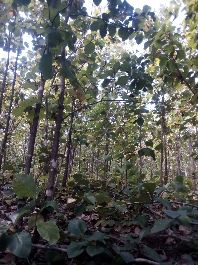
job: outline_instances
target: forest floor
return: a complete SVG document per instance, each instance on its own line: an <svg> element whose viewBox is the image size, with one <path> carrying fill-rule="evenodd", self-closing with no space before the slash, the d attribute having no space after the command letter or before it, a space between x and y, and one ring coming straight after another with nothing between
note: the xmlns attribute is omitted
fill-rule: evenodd
<svg viewBox="0 0 198 265"><path fill-rule="evenodd" d="M185 203L172 196L172 200L165 196L159 195L155 197L150 193L151 187L148 185L138 192L130 188L119 191L114 185L104 186L104 183L94 183L87 189L85 185L76 186L58 191L56 197L55 201L46 203L40 197L33 203L29 199L26 203L25 208L17 209L18 199L11 188L9 182L1 188L0 211L0 264L9 264L13 265L18 264L24 265L35 264L41 265L48 264L56 265L61 264L77 265L79 264L96 265L100 264L104 265L135 264L151 264L156 265L160 264L189 265L198 264L198 205L197 207L198 198L193 195L193 203ZM17 245L11 252L9 247L5 249L2 247L5 243L2 237L2 226L6 224L8 227L7 233L11 235L25 231L29 233L32 239L30 256L24 259L17 257ZM58 240L53 240L57 237L53 225L50 229L50 222L56 223L58 230ZM43 230L39 227L39 219L47 225Z"/></svg>

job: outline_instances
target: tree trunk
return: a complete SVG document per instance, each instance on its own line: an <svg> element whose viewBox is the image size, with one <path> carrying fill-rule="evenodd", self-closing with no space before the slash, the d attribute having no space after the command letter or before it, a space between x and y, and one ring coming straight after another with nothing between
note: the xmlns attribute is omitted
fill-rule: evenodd
<svg viewBox="0 0 198 265"><path fill-rule="evenodd" d="M163 154L164 166L164 170L163 183L166 184L167 184L168 180L168 163L167 146L166 125L166 121L165 117L166 113L165 107L164 92L162 91L163 95L162 93L161 111L161 135L163 147ZM163 163L161 166L163 167ZM162 170L163 172L163 169Z"/></svg>
<svg viewBox="0 0 198 265"><path fill-rule="evenodd" d="M1 146L0 157L0 171L2 167L2 164L3 158L6 152L6 148L9 131L11 116L12 109L14 97L15 88L16 78L18 63L18 59L20 51L20 46L17 51L16 59L14 69L14 73L12 85L11 90L11 96L8 110L6 124L4 135ZM7 74L4 75L5 81L6 79ZM8 66L6 64L6 70ZM9 63L9 59L8 60L8 65ZM0 103L1 104L2 104L2 100ZM9 56L7 57L9 58ZM4 80L3 81L4 83Z"/></svg>
<svg viewBox="0 0 198 265"><path fill-rule="evenodd" d="M5 71L4 72L2 84L0 94L0 115L2 111L3 101L4 94L5 92L6 84L8 73L10 59L10 55L11 47L10 48L12 34L13 33L9 32L8 41L8 48L7 48L8 50L6 63L5 67Z"/></svg>
<svg viewBox="0 0 198 265"><path fill-rule="evenodd" d="M52 149L50 159L50 170L47 184L46 195L47 199L50 200L52 199L54 195L54 191L55 187L54 186L57 173L58 163L58 153L59 145L61 134L61 129L63 118L64 105L65 89L65 77L61 75L61 83L59 99L58 105L58 109L56 114L55 125L54 140L53 138ZM61 55L62 65L64 65L65 59L65 47L63 47Z"/></svg>
<svg viewBox="0 0 198 265"><path fill-rule="evenodd" d="M74 98L72 101L71 111L70 126L67 139L67 145L66 162L65 169L62 183L62 187L66 187L67 179L68 181L70 167L71 163L71 156L72 140L73 127L74 117Z"/></svg>
<svg viewBox="0 0 198 265"><path fill-rule="evenodd" d="M33 121L30 128L30 132L28 144L28 149L26 157L25 166L25 174L30 174L30 171L33 157L34 153L35 142L38 128L39 118L42 102L43 95L44 91L45 82L42 76L41 75L41 79L38 91L38 101L35 108Z"/></svg>
<svg viewBox="0 0 198 265"><path fill-rule="evenodd" d="M194 184L194 190L196 190L197 183L196 182L196 166L195 161L193 157L193 149L192 142L192 138L193 137L189 136L189 167L190 175Z"/></svg>

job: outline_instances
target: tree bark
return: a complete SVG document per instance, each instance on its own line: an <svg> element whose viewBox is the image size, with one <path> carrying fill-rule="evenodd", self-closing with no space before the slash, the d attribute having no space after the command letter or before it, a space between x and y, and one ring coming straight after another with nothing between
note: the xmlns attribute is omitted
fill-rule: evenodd
<svg viewBox="0 0 198 265"><path fill-rule="evenodd" d="M8 41L8 50L6 63L5 68L2 84L0 92L0 115L1 115L3 103L3 99L6 87L6 84L8 73L10 59L10 55L11 47L10 48L11 42L11 38L12 34L13 33L9 32Z"/></svg>
<svg viewBox="0 0 198 265"><path fill-rule="evenodd" d="M70 126L67 139L67 147L66 158L66 162L64 174L62 183L62 187L66 187L66 185L69 175L69 171L71 163L71 156L72 140L73 127L74 117L74 98L72 101L71 111Z"/></svg>
<svg viewBox="0 0 198 265"><path fill-rule="evenodd" d="M163 183L166 184L167 184L168 180L168 162L167 145L167 137L166 132L167 134L166 125L166 121L165 114L166 116L165 104L164 95L164 91L162 91L162 95L161 110L161 135L163 147L163 154L164 166L164 170ZM163 167L163 163L161 166ZM163 172L163 169L162 170Z"/></svg>
<svg viewBox="0 0 198 265"><path fill-rule="evenodd" d="M39 118L42 102L43 95L44 91L45 81L41 75L40 86L39 84L38 95L38 101L35 108L33 121L30 128L30 132L28 144L28 149L25 162L25 174L30 174L30 171L33 157L34 153L35 142L38 128Z"/></svg>
<svg viewBox="0 0 198 265"><path fill-rule="evenodd" d="M65 77L61 76L60 94L59 96L58 109L56 114L55 125L54 139L53 139L51 155L50 160L50 170L47 184L46 195L47 199L50 200L52 199L54 195L54 191L55 187L54 186L57 173L58 163L58 153L59 145L61 134L61 129L63 118L64 105L65 89ZM61 55L62 65L64 65L65 59L65 46L62 50Z"/></svg>
<svg viewBox="0 0 198 265"><path fill-rule="evenodd" d="M8 110L6 124L4 135L1 146L0 157L0 171L2 168L2 164L3 158L6 152L6 148L9 131L11 116L13 104L15 88L16 81L16 77L18 64L18 59L20 52L20 47L18 47L17 52L14 69L14 73L12 85L11 90L11 96ZM6 80L7 74L5 73L4 77L6 83ZM8 70L8 66L6 64L6 71ZM7 63L8 61L8 65L9 63L9 59L8 59ZM2 100L0 103L1 104L2 104ZM8 57L9 58L9 55ZM3 81L4 83L4 80Z"/></svg>

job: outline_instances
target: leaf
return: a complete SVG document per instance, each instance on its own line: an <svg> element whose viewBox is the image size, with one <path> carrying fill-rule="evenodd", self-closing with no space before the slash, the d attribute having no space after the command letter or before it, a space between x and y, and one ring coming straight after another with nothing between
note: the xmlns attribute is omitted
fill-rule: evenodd
<svg viewBox="0 0 198 265"><path fill-rule="evenodd" d="M175 211L169 210L164 210L164 211L168 217L172 217L170 218L175 219L180 216L186 216L187 213L186 210L179 210Z"/></svg>
<svg viewBox="0 0 198 265"><path fill-rule="evenodd" d="M26 206L20 209L15 213L11 213L11 216L10 214L9 218L15 226L19 220L24 216L26 216L31 213L31 207L28 207Z"/></svg>
<svg viewBox="0 0 198 265"><path fill-rule="evenodd" d="M130 30L129 32L128 28L121 27L118 31L118 34L120 38L122 38L123 41L127 40L130 34Z"/></svg>
<svg viewBox="0 0 198 265"><path fill-rule="evenodd" d="M98 21L94 21L90 26L91 31L97 31L100 27L100 21L96 20Z"/></svg>
<svg viewBox="0 0 198 265"><path fill-rule="evenodd" d="M16 3L20 5L25 5L26 6L30 4L31 2L31 0L15 0Z"/></svg>
<svg viewBox="0 0 198 265"><path fill-rule="evenodd" d="M99 241L103 243L105 243L105 239L107 239L107 236L105 234L98 231L94 232L88 239L88 241Z"/></svg>
<svg viewBox="0 0 198 265"><path fill-rule="evenodd" d="M116 84L117 85L123 86L127 84L129 77L127 76L120 76L117 81Z"/></svg>
<svg viewBox="0 0 198 265"><path fill-rule="evenodd" d="M85 193L85 195L84 196L87 201L92 204L95 205L96 201L96 199L94 195L90 192L89 193Z"/></svg>
<svg viewBox="0 0 198 265"><path fill-rule="evenodd" d="M143 126L144 122L144 119L141 117L140 117L135 121L139 126Z"/></svg>
<svg viewBox="0 0 198 265"><path fill-rule="evenodd" d="M106 23L102 23L100 26L99 30L100 32L101 37L104 38L107 34L107 24Z"/></svg>
<svg viewBox="0 0 198 265"><path fill-rule="evenodd" d="M73 219L69 221L68 228L68 232L75 236L79 237L83 236L86 231L87 231L87 227L85 222L83 220L79 219L75 218L77 219Z"/></svg>
<svg viewBox="0 0 198 265"><path fill-rule="evenodd" d="M154 147L153 146L153 141L151 140L147 140L149 141L145 141L146 146Z"/></svg>
<svg viewBox="0 0 198 265"><path fill-rule="evenodd" d="M154 161L155 159L155 154L154 150L147 147L143 148L138 151L138 153L140 157L143 156L149 156L153 158Z"/></svg>
<svg viewBox="0 0 198 265"><path fill-rule="evenodd" d="M93 0L94 4L97 6L99 6L102 1L103 0Z"/></svg>
<svg viewBox="0 0 198 265"><path fill-rule="evenodd" d="M139 34L137 35L136 35L135 39L137 44L140 44L143 40L143 34Z"/></svg>
<svg viewBox="0 0 198 265"><path fill-rule="evenodd" d="M49 244L54 244L59 240L60 236L59 229L57 225L51 221L44 222L40 221L37 224L37 229L39 233L42 238L49 242Z"/></svg>
<svg viewBox="0 0 198 265"><path fill-rule="evenodd" d="M161 220L156 220L151 230L152 235L153 233L157 233L166 229L170 226L171 220L167 219L159 219Z"/></svg>
<svg viewBox="0 0 198 265"><path fill-rule="evenodd" d="M46 80L51 79L53 77L52 64L52 54L50 53L46 53L48 54L43 54L43 56L41 58L39 65L39 69L42 74L43 74L43 78Z"/></svg>
<svg viewBox="0 0 198 265"><path fill-rule="evenodd" d="M16 179L14 181L13 185L13 189L16 194L18 198L26 198L31 197L29 198L34 198L36 197L38 193L38 189L32 176L30 175L17 175Z"/></svg>
<svg viewBox="0 0 198 265"><path fill-rule="evenodd" d="M153 249L145 245L144 244L142 251L143 254L150 259L151 259L158 262L162 261L162 260L159 254Z"/></svg>
<svg viewBox="0 0 198 265"><path fill-rule="evenodd" d="M134 260L134 258L132 254L128 252L120 252L119 254L124 261L124 262L128 264L129 263L133 262Z"/></svg>
<svg viewBox="0 0 198 265"><path fill-rule="evenodd" d="M38 99L36 97L32 96L31 97L25 100L21 101L19 105L17 106L19 107L14 108L13 113L14 116L16 117L20 117L27 108L32 107L38 102Z"/></svg>
<svg viewBox="0 0 198 265"><path fill-rule="evenodd" d="M107 78L106 77L102 83L102 87L104 88L108 86L111 81L111 79Z"/></svg>
<svg viewBox="0 0 198 265"><path fill-rule="evenodd" d="M53 48L59 45L62 41L62 36L59 30L55 29L54 29L50 31L47 37L49 47Z"/></svg>
<svg viewBox="0 0 198 265"><path fill-rule="evenodd" d="M115 24L109 24L108 27L109 35L112 37L114 37L116 33L116 31L117 29Z"/></svg>
<svg viewBox="0 0 198 265"><path fill-rule="evenodd" d="M100 247L96 245L92 245L90 246L89 246L86 248L87 254L91 257L98 255L104 252L106 250L102 247Z"/></svg>
<svg viewBox="0 0 198 265"><path fill-rule="evenodd" d="M81 242L71 242L69 246L68 245L67 250L68 258L74 258L78 256L84 252L86 245L87 247L87 242L85 241Z"/></svg>
<svg viewBox="0 0 198 265"><path fill-rule="evenodd" d="M5 233L6 233L9 228L9 225L6 223L1 223L0 226L0 237Z"/></svg>
<svg viewBox="0 0 198 265"><path fill-rule="evenodd" d="M95 47L94 43L91 42L87 44L84 49L86 54L88 55L93 53L95 51Z"/></svg>
<svg viewBox="0 0 198 265"><path fill-rule="evenodd" d="M9 237L9 242L7 248L11 253L18 257L23 258L27 258L29 255L30 254L32 245L31 238L30 234L24 231L23 232L17 233Z"/></svg>
<svg viewBox="0 0 198 265"><path fill-rule="evenodd" d="M147 14L149 14L147 13L151 11L151 7L147 5L144 5L143 7L143 11L142 9L143 13Z"/></svg>

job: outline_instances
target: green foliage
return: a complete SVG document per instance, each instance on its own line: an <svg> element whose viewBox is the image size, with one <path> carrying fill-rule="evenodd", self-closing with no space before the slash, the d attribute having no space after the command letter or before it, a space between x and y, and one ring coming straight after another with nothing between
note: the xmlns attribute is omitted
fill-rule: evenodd
<svg viewBox="0 0 198 265"><path fill-rule="evenodd" d="M69 222L68 227L68 231L72 236L81 237L83 236L87 229L86 223L83 220L79 219L73 219Z"/></svg>
<svg viewBox="0 0 198 265"><path fill-rule="evenodd" d="M16 233L11 236L8 237L8 243L7 248L10 252L18 257L23 258L27 258L29 255L31 251L32 245L31 238L30 234L24 231L18 233Z"/></svg>
<svg viewBox="0 0 198 265"><path fill-rule="evenodd" d="M14 191L18 197L19 198L26 198L31 197L29 198L34 198L36 197L38 193L38 189L34 180L32 176L30 175L17 175L16 178L13 183L13 187Z"/></svg>
<svg viewBox="0 0 198 265"><path fill-rule="evenodd" d="M101 0L93 0L93 1L96 6L100 6L98 5L103 1Z"/></svg>
<svg viewBox="0 0 198 265"><path fill-rule="evenodd" d="M170 226L171 222L171 220L167 219L158 219L160 220L156 220L151 230L151 233L157 233L166 229Z"/></svg>
<svg viewBox="0 0 198 265"><path fill-rule="evenodd" d="M154 161L155 159L155 153L153 149L146 147L141 149L138 151L138 153L140 157L143 156L149 156L153 158Z"/></svg>
<svg viewBox="0 0 198 265"><path fill-rule="evenodd" d="M45 80L51 79L53 77L52 64L52 54L50 53L46 53L48 54L43 54L40 61L39 65L39 69L43 76Z"/></svg>
<svg viewBox="0 0 198 265"><path fill-rule="evenodd" d="M37 228L38 231L41 237L47 241L48 241L49 244L56 244L60 237L59 230L59 229L56 224L52 221L50 221L44 222L39 220L36 224Z"/></svg>

